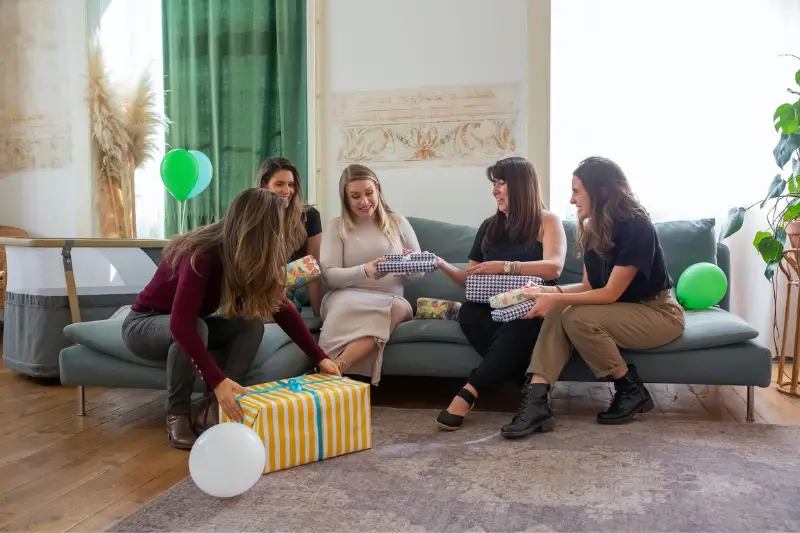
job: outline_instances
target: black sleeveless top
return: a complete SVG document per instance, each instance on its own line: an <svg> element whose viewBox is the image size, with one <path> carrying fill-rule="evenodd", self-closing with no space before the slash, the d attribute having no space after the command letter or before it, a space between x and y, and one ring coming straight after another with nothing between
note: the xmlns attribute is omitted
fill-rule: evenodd
<svg viewBox="0 0 800 533"><path fill-rule="evenodd" d="M488 242L486 252L482 251L481 247L485 233L491 219L491 217L483 222L478 230L471 250L468 257L469 260L477 262L500 261L513 261L526 262L539 261L543 260L543 246L541 242L537 240L533 242L520 243L512 241L506 234L497 242ZM556 285L556 280L544 282L549 285Z"/></svg>

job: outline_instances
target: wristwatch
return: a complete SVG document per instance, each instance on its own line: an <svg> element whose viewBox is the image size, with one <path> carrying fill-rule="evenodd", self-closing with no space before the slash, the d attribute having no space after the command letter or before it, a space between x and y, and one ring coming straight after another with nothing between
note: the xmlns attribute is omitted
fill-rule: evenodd
<svg viewBox="0 0 800 533"><path fill-rule="evenodd" d="M503 273L506 275L510 274L511 268L511 262L507 261L504 262Z"/></svg>

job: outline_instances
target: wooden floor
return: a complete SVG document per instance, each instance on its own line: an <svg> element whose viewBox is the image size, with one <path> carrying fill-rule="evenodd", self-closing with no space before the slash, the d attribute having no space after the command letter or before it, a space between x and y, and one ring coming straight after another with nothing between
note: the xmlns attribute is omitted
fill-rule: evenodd
<svg viewBox="0 0 800 533"><path fill-rule="evenodd" d="M77 417L76 389L54 384L43 384L14 374L0 366L0 531L102 531L155 497L188 475L188 453L168 447L164 425L163 392L87 388L87 412L85 417ZM655 385L650 387L655 396L658 409L643 416L695 420L745 422L745 389L732 387ZM385 379L373 394L373 405L442 409L461 385L460 381L433 379ZM554 404L560 415L591 416L604 408L612 393L606 384L564 383L554 391ZM786 397L773 388L756 390L756 423L800 425L800 401ZM516 407L517 392L511 387L492 396L481 398L478 409L512 411Z"/></svg>

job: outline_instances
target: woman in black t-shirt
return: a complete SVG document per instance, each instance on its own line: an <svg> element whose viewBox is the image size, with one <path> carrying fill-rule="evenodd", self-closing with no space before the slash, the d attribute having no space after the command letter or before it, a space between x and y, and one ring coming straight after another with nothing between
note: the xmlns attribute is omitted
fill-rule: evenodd
<svg viewBox="0 0 800 533"><path fill-rule="evenodd" d="M281 157L274 157L264 160L257 171L257 186L269 190L285 200L287 211L287 235L299 235L300 245L290 257L289 262L311 255L318 261L319 257L322 229L320 213L313 207L306 204L303 199L300 176L296 168L288 159ZM322 297L321 281L317 280L306 285L310 302L314 316L319 317Z"/></svg>
<svg viewBox="0 0 800 533"><path fill-rule="evenodd" d="M518 274L542 277L548 284L554 284L563 269L566 253L566 238L562 224L558 217L544 209L537 176L531 163L524 158L512 157L500 161L486 170L497 205L497 212L481 224L474 241L466 270L461 270L441 260L438 267L457 284L464 286L468 275L477 274ZM541 320L519 320L503 323L492 321L490 305L467 302L460 307L459 320L462 330L472 346L484 358L479 366L471 372L467 383L455 397L448 408L440 413L437 422L442 428L450 430L458 429L479 395L494 389L505 381L513 380L520 384L524 381L526 368L541 325Z"/></svg>
<svg viewBox="0 0 800 533"><path fill-rule="evenodd" d="M648 214L635 197L624 174L618 165L605 158L593 157L583 161L573 174L571 203L577 206L578 218L577 244L583 255L584 277L581 283L560 287L534 287L529 292L537 301L527 318L546 317L528 369L530 380L524 385L522 403L518 414L501 431L506 438L518 437L553 428L553 413L548 403L548 393L575 349L598 378L612 377L616 391L609 408L596 416L600 424L618 424L631 421L635 415L653 409L653 401L633 365L627 365L620 353L620 348L638 350L655 348L676 340L684 331L684 312L671 293L672 284L657 234Z"/></svg>

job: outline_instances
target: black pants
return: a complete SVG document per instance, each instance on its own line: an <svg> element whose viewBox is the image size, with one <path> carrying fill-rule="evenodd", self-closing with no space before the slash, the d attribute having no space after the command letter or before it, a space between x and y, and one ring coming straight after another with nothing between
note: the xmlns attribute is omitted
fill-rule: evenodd
<svg viewBox="0 0 800 533"><path fill-rule="evenodd" d="M169 327L170 315L153 311L145 312L137 312L131 311L122 324L122 337L127 348L137 356L147 360L167 362L167 413L174 415L189 414L192 393L196 377L194 365L190 359L173 340ZM254 360L264 335L264 323L259 319L228 318L217 316L210 316L197 320L198 333L209 350L217 350L219 354L216 359L226 377L238 383L245 376Z"/></svg>
<svg viewBox="0 0 800 533"><path fill-rule="evenodd" d="M491 308L488 304L465 302L460 309L458 317L462 330L472 346L484 358L479 366L471 372L467 382L473 386L479 395L497 388L506 381L511 381L521 386L524 382L526 372L543 320L539 318L533 319L520 319L504 323L492 321Z"/></svg>

